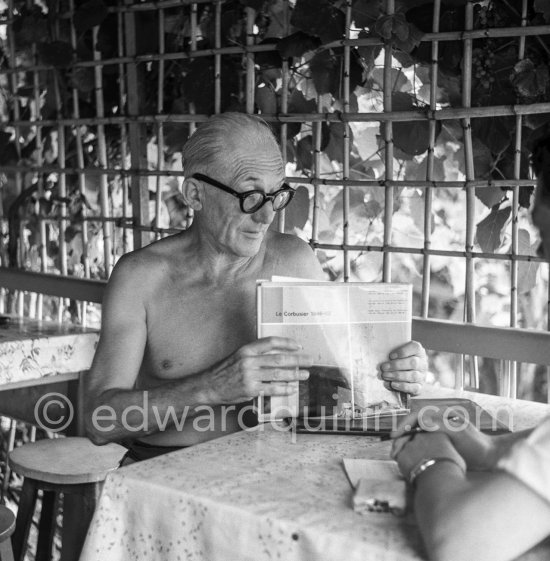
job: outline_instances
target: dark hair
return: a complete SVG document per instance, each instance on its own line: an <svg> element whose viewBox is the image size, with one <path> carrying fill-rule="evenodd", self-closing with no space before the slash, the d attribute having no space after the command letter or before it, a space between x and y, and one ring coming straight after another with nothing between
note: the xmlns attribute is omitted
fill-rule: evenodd
<svg viewBox="0 0 550 561"><path fill-rule="evenodd" d="M540 199L546 203L550 203L550 134L541 137L534 143L531 158L531 163L538 180L538 195Z"/></svg>

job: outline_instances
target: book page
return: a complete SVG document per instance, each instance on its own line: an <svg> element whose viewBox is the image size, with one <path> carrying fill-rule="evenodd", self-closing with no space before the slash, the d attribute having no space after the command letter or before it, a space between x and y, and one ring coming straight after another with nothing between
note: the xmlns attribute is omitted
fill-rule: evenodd
<svg viewBox="0 0 550 561"><path fill-rule="evenodd" d="M398 393L387 390L380 379L378 365L387 359L390 351L411 339L411 286L403 284L296 282L262 282L258 286L258 337L280 336L295 339L313 359L309 381L297 383L298 393L292 396L262 399L259 408L261 421L292 416L329 416L356 417L375 412L387 407L399 408L401 404Z"/></svg>

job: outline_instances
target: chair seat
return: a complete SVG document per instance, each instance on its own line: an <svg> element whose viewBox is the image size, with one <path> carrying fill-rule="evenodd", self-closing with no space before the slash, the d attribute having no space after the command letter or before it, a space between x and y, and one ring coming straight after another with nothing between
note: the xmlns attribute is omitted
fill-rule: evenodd
<svg viewBox="0 0 550 561"><path fill-rule="evenodd" d="M3 505L0 505L0 543L3 542L10 537L13 533L15 529L15 521L16 521L14 513L10 509Z"/></svg>
<svg viewBox="0 0 550 561"><path fill-rule="evenodd" d="M65 437L67 438L46 439L24 445L12 451L9 456L9 462L12 469L20 475L48 483L66 485L92 483L103 481L109 473L117 468L126 451L124 447L114 443L101 446L94 445L89 439L82 437Z"/></svg>

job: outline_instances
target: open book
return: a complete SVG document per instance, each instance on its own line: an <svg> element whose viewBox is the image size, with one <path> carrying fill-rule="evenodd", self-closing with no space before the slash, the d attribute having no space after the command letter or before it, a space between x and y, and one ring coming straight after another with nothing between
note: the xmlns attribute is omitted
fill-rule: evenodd
<svg viewBox="0 0 550 561"><path fill-rule="evenodd" d="M313 357L314 364L309 370L309 380L296 383L298 392L288 397L259 397L258 414L260 422L289 417L354 419L387 411L402 409L401 394L385 389L379 375L379 364L387 360L390 351L411 340L411 286L406 284L386 283L335 283L308 281L293 282L258 281L257 290L257 337L279 336L292 338L302 345L304 350Z"/></svg>

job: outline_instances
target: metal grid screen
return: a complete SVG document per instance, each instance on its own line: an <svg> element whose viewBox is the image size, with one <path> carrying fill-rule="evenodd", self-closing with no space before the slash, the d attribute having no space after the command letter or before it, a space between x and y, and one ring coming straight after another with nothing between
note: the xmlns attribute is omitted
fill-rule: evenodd
<svg viewBox="0 0 550 561"><path fill-rule="evenodd" d="M524 0L440 3L436 2L296 0L174 1L105 3L101 0L0 0L0 117L0 155L2 194L2 265L82 278L106 279L119 255L190 226L192 217L179 192L182 180L181 147L196 125L213 113L231 110L262 114L280 138L288 179L298 190L295 202L279 219L278 228L307 238L318 255L330 279L413 282L416 315L492 325L547 329L548 267L536 257L537 233L530 223L528 209L534 181L529 166L529 141L547 123L550 110L550 27L542 3ZM4 291L3 309L96 325L101 307L64 298ZM476 362L468 366L471 385L478 385Z"/></svg>

